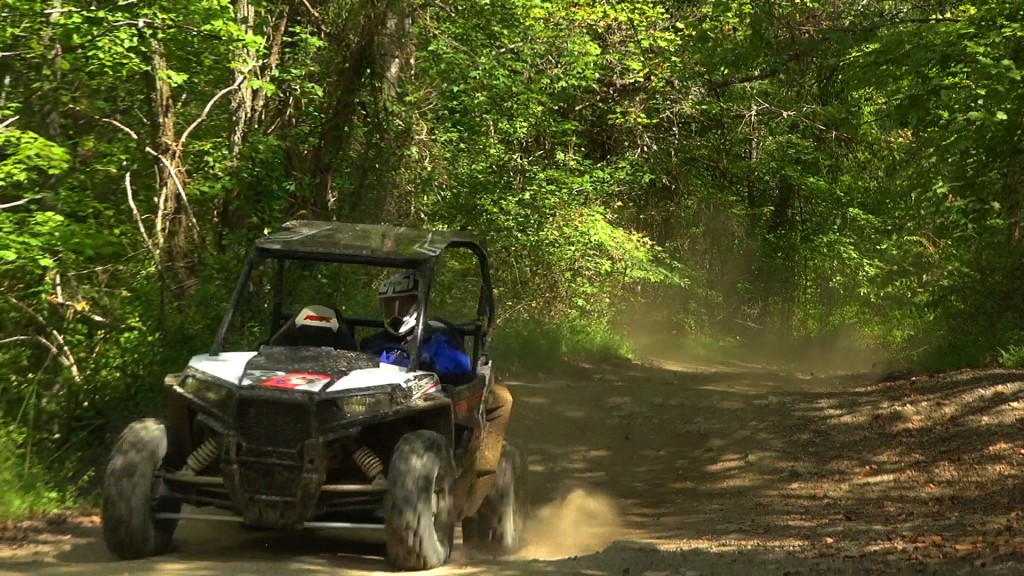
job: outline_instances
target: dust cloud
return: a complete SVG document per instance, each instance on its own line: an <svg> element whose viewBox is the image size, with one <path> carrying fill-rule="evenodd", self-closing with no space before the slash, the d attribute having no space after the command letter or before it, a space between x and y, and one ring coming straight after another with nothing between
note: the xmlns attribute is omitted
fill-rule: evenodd
<svg viewBox="0 0 1024 576"><path fill-rule="evenodd" d="M551 560L592 553L602 550L613 541L622 537L624 530L621 515L615 502L609 497L584 488L574 488L565 496L543 506L531 514L527 522L524 547L515 557L522 559Z"/></svg>
<svg viewBox="0 0 1024 576"><path fill-rule="evenodd" d="M630 314L623 314L614 325L639 358L662 360L697 368L776 369L792 372L818 375L857 372L884 372L894 367L896 362L882 349L873 343L859 326L843 325L816 335L795 336L785 330L737 321L716 327L708 327L706 332L689 332L666 316L665 307L672 308L667 299L663 298L655 303L633 303L629 307Z"/></svg>

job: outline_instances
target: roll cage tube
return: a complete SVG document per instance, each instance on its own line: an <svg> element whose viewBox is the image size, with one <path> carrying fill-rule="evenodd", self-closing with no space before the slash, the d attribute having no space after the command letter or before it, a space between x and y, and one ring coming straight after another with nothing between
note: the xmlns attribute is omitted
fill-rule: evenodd
<svg viewBox="0 0 1024 576"><path fill-rule="evenodd" d="M270 320L270 334L275 334L288 320L282 320L283 313L284 291L286 260L282 259L275 259L275 274L272 289L272 317Z"/></svg>
<svg viewBox="0 0 1024 576"><path fill-rule="evenodd" d="M419 370L420 359L419 352L425 328L428 324L428 305L436 258L425 261L416 268L416 273L420 279L420 284L418 296L418 303L419 313L415 330L415 335L411 340L409 354L409 371Z"/></svg>
<svg viewBox="0 0 1024 576"><path fill-rule="evenodd" d="M475 367L482 358L489 355L490 331L494 321L495 313L495 305L487 256L478 246L474 251L479 259L482 284L481 287L480 300L478 304L478 318L485 318L485 323L476 339L474 347L475 351L473 362Z"/></svg>
<svg viewBox="0 0 1024 576"><path fill-rule="evenodd" d="M480 339L479 348L475 342L472 361L475 365L480 356L486 353L488 336L495 314L492 283L491 285L487 258L486 254L478 244L465 242L454 242L445 249L467 248L478 258L482 282L477 311L478 318L486 318ZM421 279L418 304L420 312L416 327L415 334L410 344L410 370L418 370L420 361L419 350L428 321L429 314L428 310L434 272L437 264L443 257L443 253L434 258L423 262L420 266L416 267L416 272Z"/></svg>
<svg viewBox="0 0 1024 576"><path fill-rule="evenodd" d="M239 301L244 290L249 281L253 269L257 263L263 259L258 250L253 250L250 255L236 284L231 297L228 308L223 318L215 337L214 342L210 350L210 356L216 356L221 352L226 334L229 328Z"/></svg>
<svg viewBox="0 0 1024 576"><path fill-rule="evenodd" d="M480 266L481 276L482 282L480 300L478 307L478 315L482 317L485 315L484 309L486 309L486 324L483 331L487 334L493 324L495 313L495 306L493 294L493 288L489 272L488 261L486 253L478 246L475 245L469 249L477 255Z"/></svg>
<svg viewBox="0 0 1024 576"><path fill-rule="evenodd" d="M485 332L489 330L494 321L495 309L493 295L493 289L489 272L488 259L486 253L480 245L472 242L458 241L453 241L448 248L464 248L470 251L477 257L480 269L482 283L480 296L478 304L478 316L482 317L486 316L486 324L484 328Z"/></svg>
<svg viewBox="0 0 1024 576"><path fill-rule="evenodd" d="M458 241L451 243L450 248L466 248L477 257L480 269L481 279L481 287L478 301L477 318L483 319L484 323L478 335L474 337L473 363L475 367L480 359L488 354L489 340L489 333L494 321L496 312L487 255L482 246L473 242Z"/></svg>

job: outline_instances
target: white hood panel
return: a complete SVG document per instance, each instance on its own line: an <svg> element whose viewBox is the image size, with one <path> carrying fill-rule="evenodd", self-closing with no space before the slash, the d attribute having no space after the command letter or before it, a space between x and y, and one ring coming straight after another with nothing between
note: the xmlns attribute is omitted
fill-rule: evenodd
<svg viewBox="0 0 1024 576"><path fill-rule="evenodd" d="M399 385L411 391L415 398L437 388L437 378L433 373L421 371L410 372L404 367L383 363L375 368L358 369L337 380L324 389L323 385L329 381L327 375L317 379L312 374L251 370L247 373L244 367L258 352L226 352L218 355L205 354L193 356L188 363L190 368L209 374L219 379L233 384L241 382L242 386L258 385L265 378L299 376L311 380L304 385L288 387L310 391L333 392L349 391L391 385Z"/></svg>
<svg viewBox="0 0 1024 576"><path fill-rule="evenodd" d="M385 363L381 363L377 368L361 369L353 371L330 386L326 391L333 392L377 387L387 385L399 385L405 388L418 392L425 382L436 383L436 376L432 373L420 371L409 372L406 368Z"/></svg>
<svg viewBox="0 0 1024 576"><path fill-rule="evenodd" d="M216 355L205 354L193 356L189 362L189 367L209 374L233 384L238 383L243 373L246 364L257 352L226 352Z"/></svg>

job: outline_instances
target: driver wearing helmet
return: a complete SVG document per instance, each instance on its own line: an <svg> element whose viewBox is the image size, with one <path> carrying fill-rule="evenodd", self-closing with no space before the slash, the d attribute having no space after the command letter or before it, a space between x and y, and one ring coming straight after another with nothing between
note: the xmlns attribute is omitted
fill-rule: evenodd
<svg viewBox="0 0 1024 576"><path fill-rule="evenodd" d="M408 270L393 275L380 286L377 294L384 313L386 330L365 338L361 343L360 349L380 357L382 362L408 366L409 357L405 346L413 336L418 319L419 279L414 271ZM485 398L485 421L480 433L480 442L474 465L477 477L467 498L467 509L474 511L493 489L511 411L512 397L507 387L493 381ZM437 373L442 382L466 382L474 376L471 361L461 346L461 336L447 334L430 323L420 347L421 368Z"/></svg>
<svg viewBox="0 0 1024 576"><path fill-rule="evenodd" d="M405 366L409 364L407 345L414 335L419 315L418 304L419 280L414 271L403 271L392 276L381 285L378 291L378 298L383 310L385 330L367 337L361 344L360 349L379 357L382 362ZM420 347L420 364L423 369L437 373L443 383L464 383L473 377L473 371L470 359L462 347L460 337L446 332L431 323Z"/></svg>

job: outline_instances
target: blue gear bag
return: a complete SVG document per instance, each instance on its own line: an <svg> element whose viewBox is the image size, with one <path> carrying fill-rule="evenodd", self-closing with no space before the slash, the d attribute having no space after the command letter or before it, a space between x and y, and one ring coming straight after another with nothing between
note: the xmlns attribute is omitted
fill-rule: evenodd
<svg viewBox="0 0 1024 576"><path fill-rule="evenodd" d="M471 361L468 354L458 349L441 333L435 333L421 346L420 359L424 369L436 372L443 381L467 376L472 373ZM409 363L409 355L405 350L392 348L383 351L380 356L380 362L407 367Z"/></svg>

